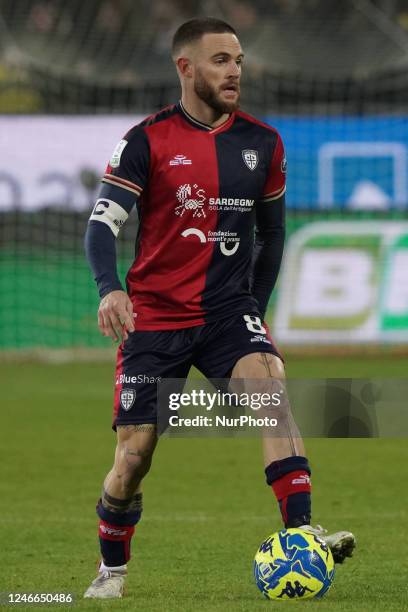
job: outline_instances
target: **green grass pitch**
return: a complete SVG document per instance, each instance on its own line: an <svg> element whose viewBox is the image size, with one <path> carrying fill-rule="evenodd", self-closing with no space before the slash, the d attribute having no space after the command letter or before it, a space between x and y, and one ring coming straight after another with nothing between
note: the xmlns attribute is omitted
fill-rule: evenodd
<svg viewBox="0 0 408 612"><path fill-rule="evenodd" d="M112 364L75 364L58 365L2 363L1 368L1 510L0 531L1 553L0 592L72 592L76 595L75 610L143 610L147 612L236 611L271 610L280 604L263 600L252 579L252 560L259 542L281 525L273 494L264 483L260 446L257 439L178 439L161 439L150 475L145 482L145 509L143 518L136 530L126 598L112 602L83 601L82 593L94 576L98 558L95 505L104 474L110 466L115 439L110 427ZM313 469L313 520L331 529L353 529L359 541L355 557L338 568L333 588L321 602L303 602L308 611L397 611L407 610L408 543L407 530L408 443L406 439L309 439L306 444ZM288 375L305 377L346 376L406 376L406 361L394 359L288 359ZM16 608L34 610L33 606Z"/></svg>

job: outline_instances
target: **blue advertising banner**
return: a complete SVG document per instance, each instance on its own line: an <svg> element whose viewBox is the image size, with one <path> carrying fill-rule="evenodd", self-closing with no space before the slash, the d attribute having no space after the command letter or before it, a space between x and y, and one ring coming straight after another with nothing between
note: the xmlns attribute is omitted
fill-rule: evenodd
<svg viewBox="0 0 408 612"><path fill-rule="evenodd" d="M287 203L289 208L306 209L317 208L330 209L334 208L384 210L391 208L408 209L408 116L382 116L380 117L360 117L292 118L268 117L267 122L279 131L284 141L288 163Z"/></svg>
<svg viewBox="0 0 408 612"><path fill-rule="evenodd" d="M313 209L382 210L408 208L408 120L408 116L354 117L269 117L266 121L278 129L284 141L288 163L287 203L289 208L309 210ZM52 206L79 210L89 209L96 195L88 183L83 181L84 172L98 182L116 145L129 128L145 117L134 116L0 116L0 210L34 210ZM16 146L24 140L25 147Z"/></svg>

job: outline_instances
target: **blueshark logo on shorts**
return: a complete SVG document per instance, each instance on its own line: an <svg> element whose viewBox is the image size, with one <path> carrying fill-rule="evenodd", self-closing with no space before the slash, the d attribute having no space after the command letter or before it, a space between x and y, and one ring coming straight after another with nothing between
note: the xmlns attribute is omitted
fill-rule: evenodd
<svg viewBox="0 0 408 612"><path fill-rule="evenodd" d="M123 388L120 393L120 401L122 408L126 411L130 410L134 403L136 398L136 391L133 389Z"/></svg>

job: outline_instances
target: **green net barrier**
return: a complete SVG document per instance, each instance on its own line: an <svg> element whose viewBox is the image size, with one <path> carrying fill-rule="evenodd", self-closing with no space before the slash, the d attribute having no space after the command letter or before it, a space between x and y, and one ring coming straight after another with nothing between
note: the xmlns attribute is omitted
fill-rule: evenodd
<svg viewBox="0 0 408 612"><path fill-rule="evenodd" d="M1 239L0 248L0 350L40 348L106 347L108 341L98 332L96 316L99 300L95 284L85 258L83 248L83 240L88 214L47 209L31 213L17 211L0 214ZM406 220L406 214L396 211L392 213L338 212L314 212L288 213L288 243L291 236L300 229L320 221L352 221L361 224L375 220L385 224L392 220L398 223ZM119 272L123 280L133 258L135 233L135 224L131 215L117 242ZM271 300L267 320L273 320L276 301L286 272L284 268ZM358 245L361 237L348 237L348 246ZM312 243L319 248L324 246L325 238L321 236ZM333 237L330 243L333 247Z"/></svg>

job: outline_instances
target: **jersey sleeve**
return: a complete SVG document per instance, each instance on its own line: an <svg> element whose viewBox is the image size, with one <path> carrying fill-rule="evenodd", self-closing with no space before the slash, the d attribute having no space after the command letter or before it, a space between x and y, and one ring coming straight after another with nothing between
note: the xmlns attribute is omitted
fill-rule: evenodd
<svg viewBox="0 0 408 612"><path fill-rule="evenodd" d="M142 193L147 183L149 168L149 147L146 135L141 126L135 126L117 145L104 174L99 195L89 220L85 236L85 249L88 260L98 287L101 298L115 290L123 290L117 271L115 239L121 227L127 219L130 212Z"/></svg>
<svg viewBox="0 0 408 612"><path fill-rule="evenodd" d="M262 202L272 202L280 198L286 192L286 160L284 148L280 135L277 133L277 138L276 143L274 148L267 178L261 199Z"/></svg>
<svg viewBox="0 0 408 612"><path fill-rule="evenodd" d="M110 228L115 237L127 219L130 212L146 186L148 178L150 157L148 140L143 127L137 125L117 144L103 176L101 188L95 205L90 218L90 222L95 221L104 223Z"/></svg>
<svg viewBox="0 0 408 612"><path fill-rule="evenodd" d="M256 202L256 223L255 240L251 273L251 291L258 303L260 315L264 317L270 297L278 277L283 254L285 234L285 201L286 179L286 162L283 144L279 135L275 131L276 137L270 166L262 197Z"/></svg>

